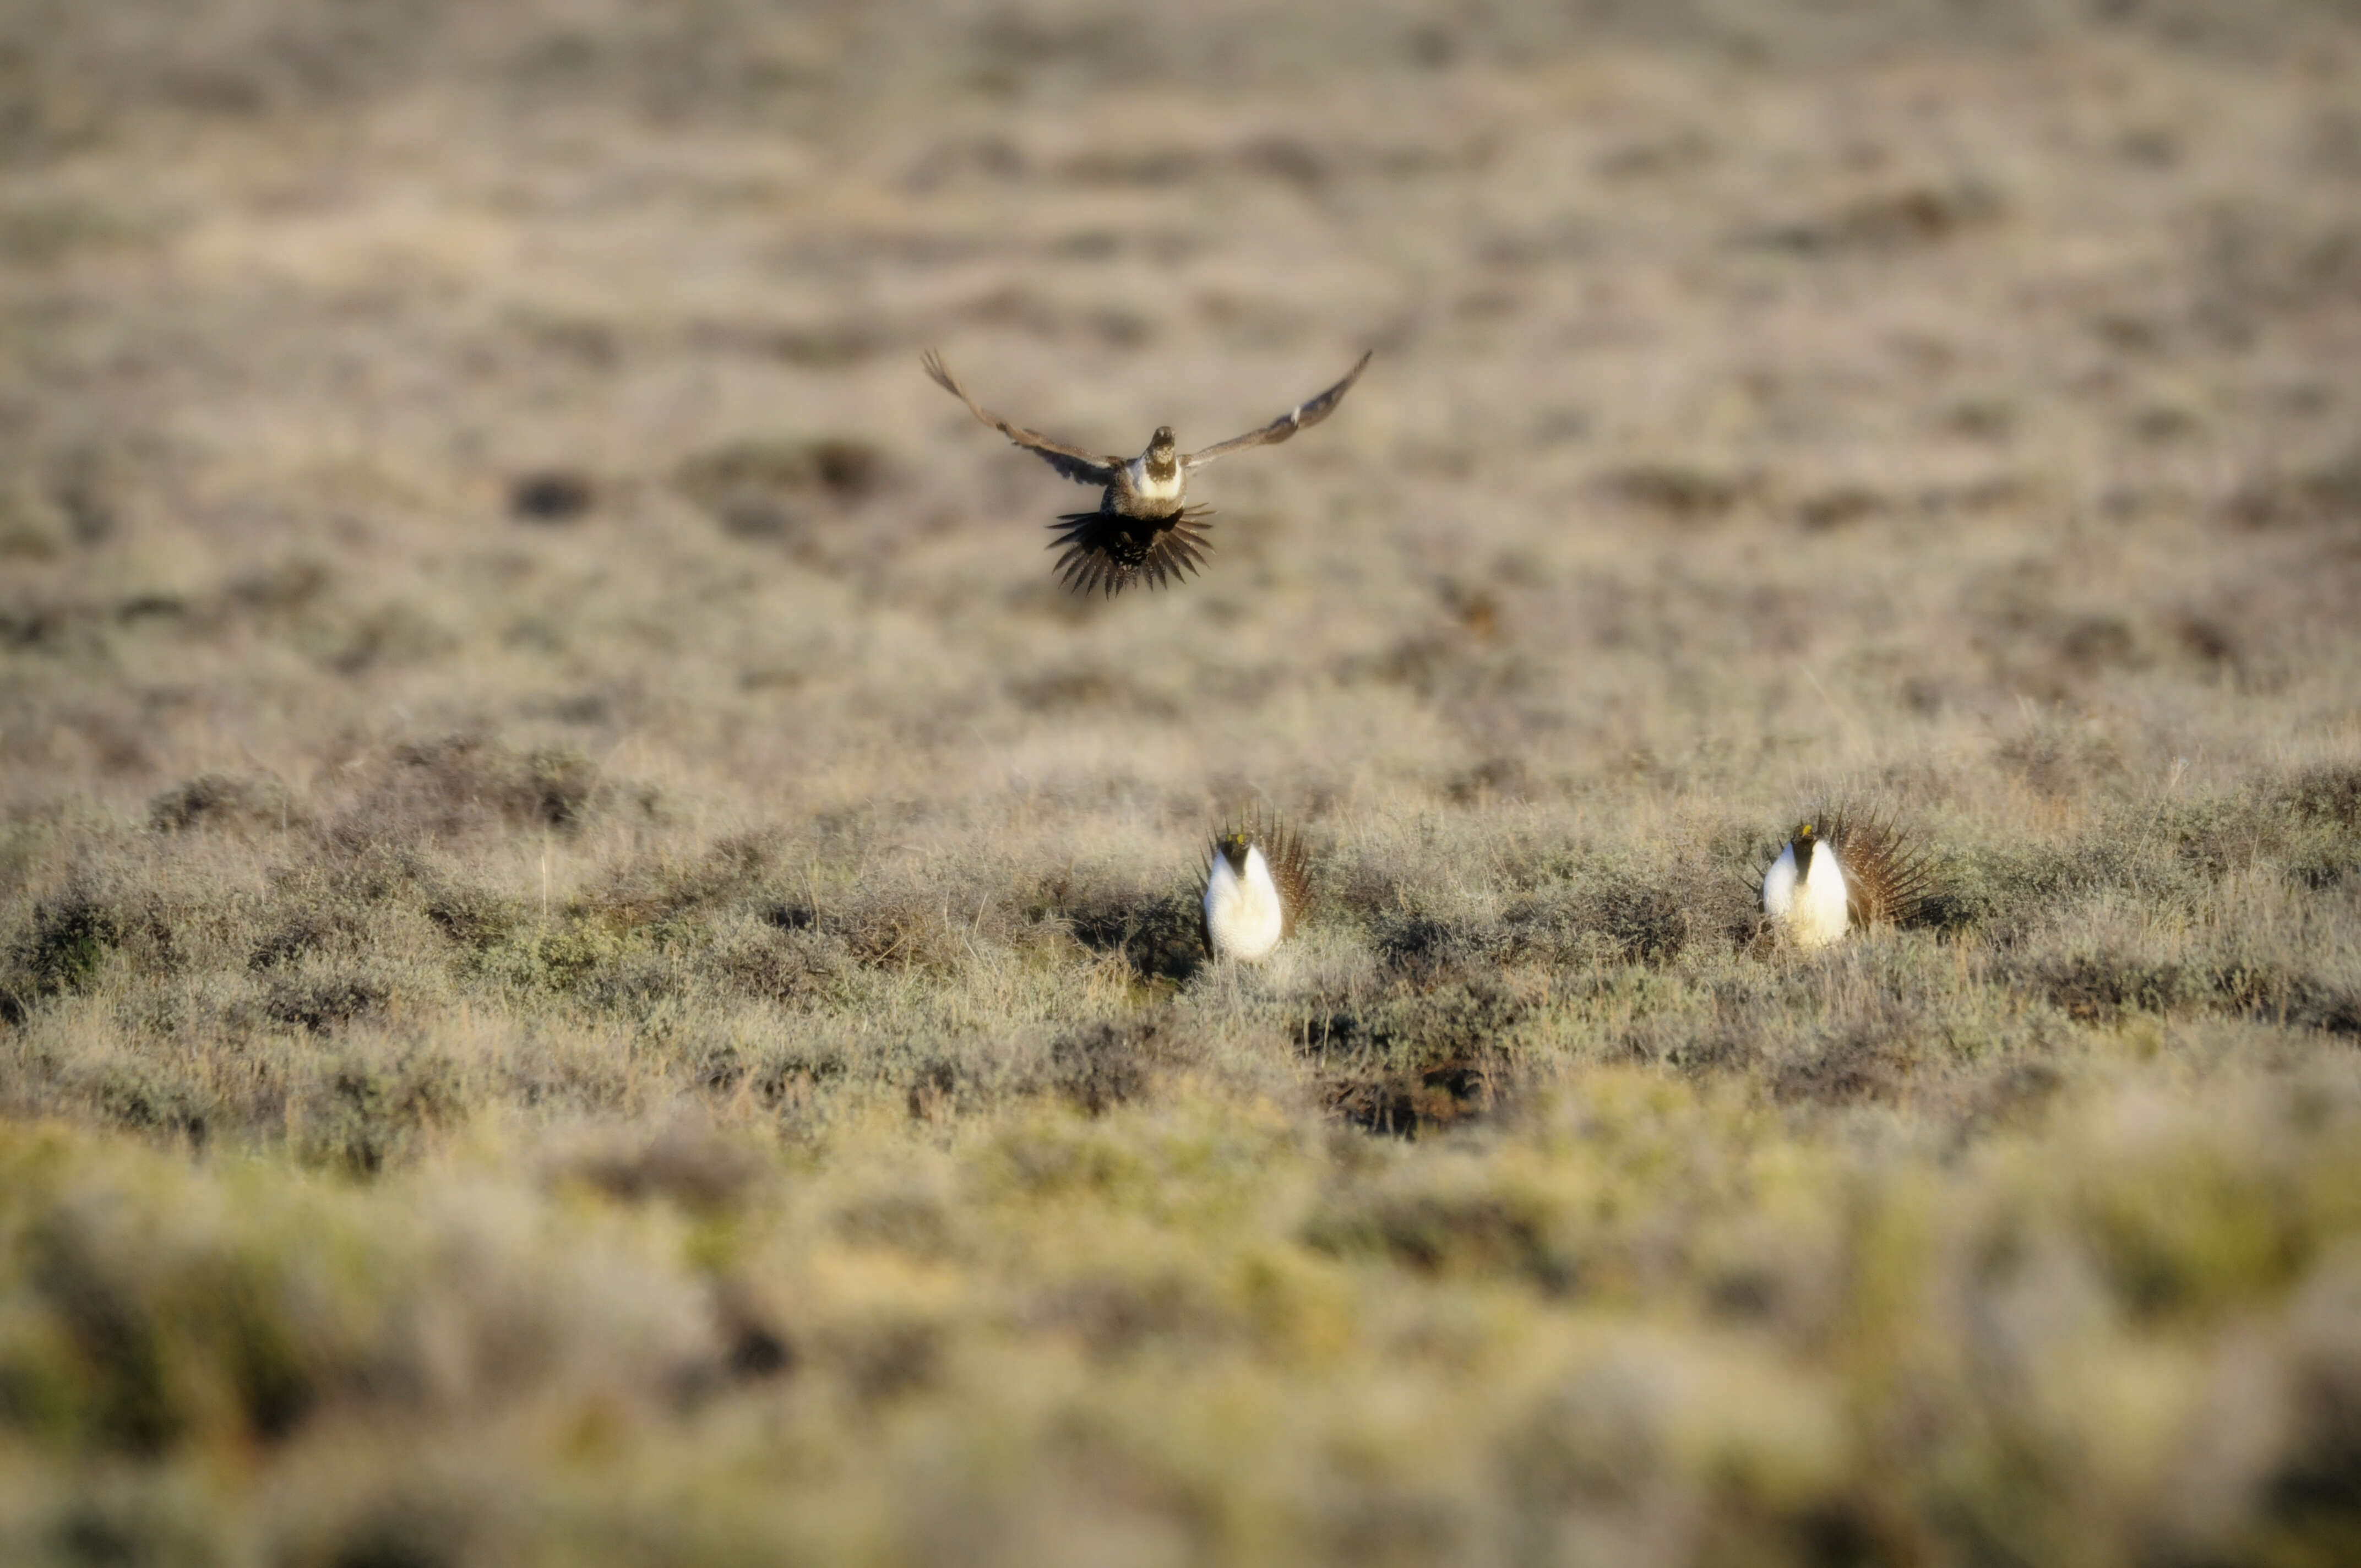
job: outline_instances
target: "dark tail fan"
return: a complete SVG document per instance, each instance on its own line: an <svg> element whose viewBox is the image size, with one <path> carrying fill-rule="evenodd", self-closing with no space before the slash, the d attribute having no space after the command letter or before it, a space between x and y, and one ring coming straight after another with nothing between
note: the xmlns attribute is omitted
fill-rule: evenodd
<svg viewBox="0 0 2361 1568"><path fill-rule="evenodd" d="M1152 589L1193 572L1212 547L1207 540L1209 507L1190 506L1166 519L1139 519L1104 510L1061 516L1051 529L1059 531L1049 547L1065 549L1055 565L1065 587L1082 595L1097 589L1111 597L1139 579Z"/></svg>
<svg viewBox="0 0 2361 1568"><path fill-rule="evenodd" d="M1839 808L1826 815L1825 837L1833 843L1848 874L1848 902L1853 925L1876 923L1912 924L1935 889L1935 870L1923 846L1893 820L1870 810Z"/></svg>

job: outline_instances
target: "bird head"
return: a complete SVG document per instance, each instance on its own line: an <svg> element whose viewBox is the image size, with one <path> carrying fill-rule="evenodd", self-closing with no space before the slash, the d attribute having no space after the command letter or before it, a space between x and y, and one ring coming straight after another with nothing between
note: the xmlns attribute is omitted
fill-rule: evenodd
<svg viewBox="0 0 2361 1568"><path fill-rule="evenodd" d="M1245 874L1248 854L1254 846L1251 839L1245 831L1234 831L1222 835L1216 841L1216 851L1228 863L1235 873L1241 876Z"/></svg>
<svg viewBox="0 0 2361 1568"><path fill-rule="evenodd" d="M1159 462L1169 461L1175 453L1177 443L1170 426L1159 425L1154 432L1149 444L1148 455L1151 459Z"/></svg>

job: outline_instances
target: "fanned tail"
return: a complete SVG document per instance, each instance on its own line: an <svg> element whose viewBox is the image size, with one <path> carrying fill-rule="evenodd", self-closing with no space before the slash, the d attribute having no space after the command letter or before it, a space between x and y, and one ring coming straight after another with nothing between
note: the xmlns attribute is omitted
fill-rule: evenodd
<svg viewBox="0 0 2361 1568"><path fill-rule="evenodd" d="M1197 571L1212 546L1206 538L1211 507L1189 506L1167 519L1143 520L1104 510L1063 515L1049 527L1056 532L1049 547L1064 549L1054 566L1066 588L1085 595L1096 590L1111 597L1137 580L1154 589Z"/></svg>
<svg viewBox="0 0 2361 1568"><path fill-rule="evenodd" d="M1867 808L1843 807L1828 814L1826 836L1834 845L1848 875L1848 900L1853 925L1885 923L1906 926L1917 918L1936 886L1935 868L1923 845L1893 819Z"/></svg>

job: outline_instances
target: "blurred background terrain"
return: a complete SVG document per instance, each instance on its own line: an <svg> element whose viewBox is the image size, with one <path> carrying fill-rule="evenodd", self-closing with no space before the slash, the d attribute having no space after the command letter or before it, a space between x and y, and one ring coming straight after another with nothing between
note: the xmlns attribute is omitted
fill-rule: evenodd
<svg viewBox="0 0 2361 1568"><path fill-rule="evenodd" d="M398 0L5 0L0 58L0 1556L49 1563L435 1564L601 1562L2331 1563L2361 1545L2361 10L2339 0L1288 6ZM979 425L917 369L932 345L991 408L1093 450L1135 452L1160 422L1193 448L1258 423L1378 352L1334 420L1201 476L1216 553L1183 587L1084 601L1057 589L1045 525L1091 499ZM1797 816L1837 800L1905 822L1942 872L1922 918L1806 959L1754 929L1752 883ZM1217 821L1277 809L1319 849L1322 908L1262 970L1200 963L1191 882Z"/></svg>

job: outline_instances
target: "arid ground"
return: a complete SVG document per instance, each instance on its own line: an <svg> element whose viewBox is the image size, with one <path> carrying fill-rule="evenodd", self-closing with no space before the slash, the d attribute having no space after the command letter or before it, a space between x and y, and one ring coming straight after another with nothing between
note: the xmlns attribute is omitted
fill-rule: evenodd
<svg viewBox="0 0 2361 1568"><path fill-rule="evenodd" d="M0 1560L412 1568L577 1563L2274 1565L2361 1561L2361 17L2350 0L1300 6L400 0L0 4ZM1078 600L1053 580L1047 524L1093 499L976 422L918 370L934 345L991 407L1098 451L1233 435L1377 356L1335 418L1200 475L1216 552L1181 587ZM1793 822L1842 802L1905 824L1938 872L1918 916L1805 955L1759 928L1753 885ZM1316 849L1320 905L1268 965L1202 962L1193 905L1207 835L1247 812L1283 813Z"/></svg>

